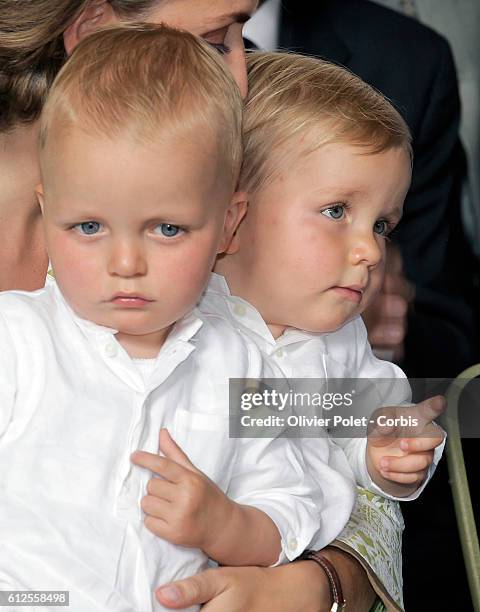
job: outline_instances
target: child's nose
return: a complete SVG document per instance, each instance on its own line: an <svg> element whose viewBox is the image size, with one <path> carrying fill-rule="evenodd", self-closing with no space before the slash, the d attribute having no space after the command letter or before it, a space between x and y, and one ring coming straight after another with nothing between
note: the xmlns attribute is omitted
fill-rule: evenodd
<svg viewBox="0 0 480 612"><path fill-rule="evenodd" d="M369 267L375 267L382 261L383 255L383 251L379 243L380 238L372 232L369 232L364 234L358 235L352 246L350 254L352 264L357 265L355 264L363 263Z"/></svg>
<svg viewBox="0 0 480 612"><path fill-rule="evenodd" d="M116 276L127 277L125 278L145 275L147 271L147 263L142 246L133 240L124 239L116 242L112 247L109 258L108 269L109 274Z"/></svg>

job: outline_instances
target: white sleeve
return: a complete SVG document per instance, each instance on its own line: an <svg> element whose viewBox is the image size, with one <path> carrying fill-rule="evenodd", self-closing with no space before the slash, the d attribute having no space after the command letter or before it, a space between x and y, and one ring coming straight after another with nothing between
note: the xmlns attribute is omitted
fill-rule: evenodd
<svg viewBox="0 0 480 612"><path fill-rule="evenodd" d="M264 438L245 438L240 441L237 460L227 493L237 503L254 506L267 514L274 522L280 532L282 552L276 564L282 563L297 557L305 550L320 527L320 514L318 508L321 493L316 488L305 467L302 456L291 440L283 438L270 439Z"/></svg>
<svg viewBox="0 0 480 612"><path fill-rule="evenodd" d="M317 506L320 513L321 525L308 547L316 550L320 550L332 542L340 533L348 522L354 505L356 494L356 489L353 475L342 449L335 445L329 437L323 438L298 438L294 440L301 448L305 463L318 488L323 494Z"/></svg>
<svg viewBox="0 0 480 612"><path fill-rule="evenodd" d="M235 502L256 507L266 513L276 525L281 536L282 551L276 565L294 559L305 550L320 526L320 515L318 506L323 500L323 493L309 474L299 447L293 440L279 437L275 438L250 437L238 439L238 450L236 462L227 493ZM247 339L247 345L249 349L249 371L247 378L258 379L283 377L279 371L265 361L254 343Z"/></svg>
<svg viewBox="0 0 480 612"><path fill-rule="evenodd" d="M16 355L12 339L6 323L2 315L0 313L0 438L4 435L12 419L16 393Z"/></svg>

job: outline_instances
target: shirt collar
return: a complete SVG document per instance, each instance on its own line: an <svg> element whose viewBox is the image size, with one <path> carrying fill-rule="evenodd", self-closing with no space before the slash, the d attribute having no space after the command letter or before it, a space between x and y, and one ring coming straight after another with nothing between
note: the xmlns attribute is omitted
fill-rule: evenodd
<svg viewBox="0 0 480 612"><path fill-rule="evenodd" d="M119 331L112 328L99 325L93 322L80 317L68 303L60 290L56 281L51 280L49 284L53 287L55 294L56 301L60 306L81 330L88 336L102 336L115 334Z"/></svg>
<svg viewBox="0 0 480 612"><path fill-rule="evenodd" d="M222 296L236 324L259 336L273 348L277 348L289 345L298 342L304 342L316 338L321 338L322 334L308 332L294 328L287 328L279 338L275 339L267 325L258 311L253 305L238 296L232 295L225 277L216 273L212 273L207 289L207 294L216 294Z"/></svg>

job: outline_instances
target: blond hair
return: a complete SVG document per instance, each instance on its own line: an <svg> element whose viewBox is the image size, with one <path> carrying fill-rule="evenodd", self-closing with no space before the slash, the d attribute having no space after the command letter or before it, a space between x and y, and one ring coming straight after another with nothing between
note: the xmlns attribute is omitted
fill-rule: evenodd
<svg viewBox="0 0 480 612"><path fill-rule="evenodd" d="M395 147L404 148L412 156L410 131L404 120L385 97L346 69L319 59L291 53L250 52L247 57L249 90L244 116L244 158L240 181L240 187L254 193L274 177L278 169L285 168L294 155L307 154L326 144L335 143L344 143L364 148L366 153L376 154Z"/></svg>
<svg viewBox="0 0 480 612"><path fill-rule="evenodd" d="M219 151L231 172L232 181L236 182L241 163L242 151L241 139L243 102L237 85L221 56L205 42L189 33L163 26L148 24L134 24L108 28L87 37L80 43L52 86L41 117L40 132L40 150L46 147L53 131L79 128L90 134L112 137L128 137L145 144L158 139L159 134L174 130L189 137L203 140L205 134L213 134L219 144Z"/></svg>

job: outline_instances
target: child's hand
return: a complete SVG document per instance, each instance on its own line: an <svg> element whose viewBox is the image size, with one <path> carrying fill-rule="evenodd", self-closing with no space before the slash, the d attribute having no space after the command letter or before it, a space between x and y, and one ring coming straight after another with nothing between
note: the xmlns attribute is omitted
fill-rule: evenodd
<svg viewBox="0 0 480 612"><path fill-rule="evenodd" d="M384 408L374 414L376 421L381 414L394 420L394 424L382 426L382 420L369 434L367 446L367 468L374 482L387 493L398 497L407 496L415 492L425 479L434 457L434 449L442 443L444 436L443 432L433 421L445 410L446 404L443 396L435 396L414 406ZM403 424L398 420L403 417Z"/></svg>
<svg viewBox="0 0 480 612"><path fill-rule="evenodd" d="M154 477L148 482L147 489L148 494L142 500L141 506L146 515L144 522L146 527L156 535L174 544L200 548L208 555L215 542L231 515L233 502L223 493L219 487L193 465L187 456L171 437L166 428L160 431L160 449L166 457L142 451L133 452L131 459L134 464L149 469L161 478Z"/></svg>

